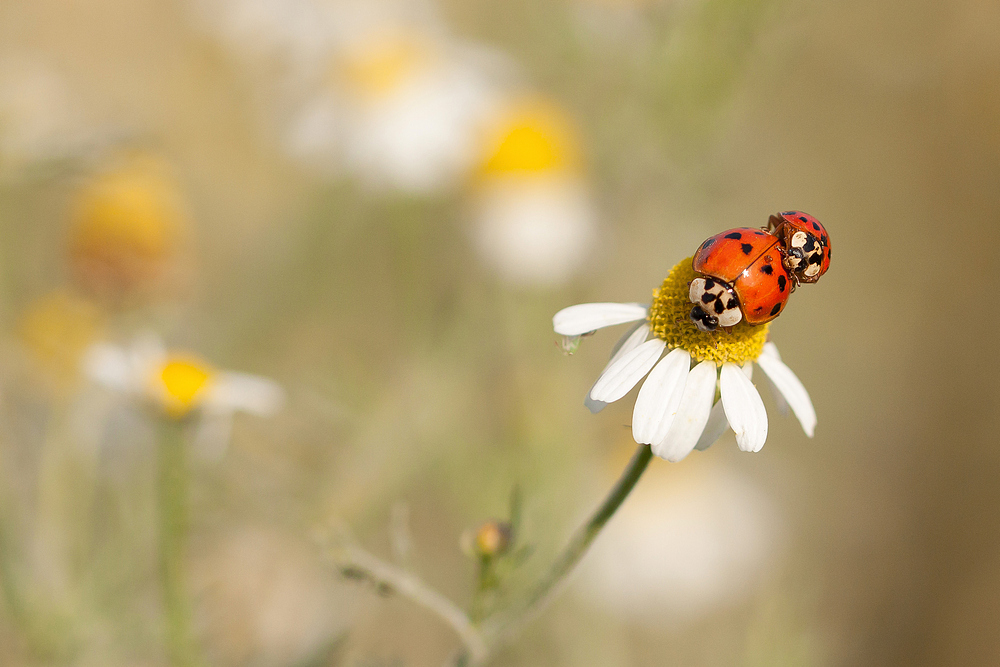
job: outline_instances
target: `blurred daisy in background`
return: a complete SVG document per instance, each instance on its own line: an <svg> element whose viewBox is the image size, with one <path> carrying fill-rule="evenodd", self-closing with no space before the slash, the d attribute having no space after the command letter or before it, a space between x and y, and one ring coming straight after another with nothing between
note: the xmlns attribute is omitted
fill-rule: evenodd
<svg viewBox="0 0 1000 667"><path fill-rule="evenodd" d="M610 614L623 616L654 628L662 628L664 622L690 622L750 598L766 584L766 576L782 560L785 521L771 497L750 479L704 458L697 463L678 467L653 465L593 547L582 567L580 595Z"/></svg>
<svg viewBox="0 0 1000 667"><path fill-rule="evenodd" d="M751 326L743 319L728 331L701 332L690 319L689 285L696 276L689 258L678 263L654 294L652 305L611 303L583 304L560 310L553 319L555 333L574 338L602 328L625 323L637 323L622 339L585 401L593 413L620 399L645 378L637 396L632 419L633 437L637 443L651 445L655 454L670 461L680 461L695 448L705 449L715 442L730 425L741 451L757 452L763 447L768 431L767 415L761 397L751 380L754 363L765 373L768 379L799 420L806 434L812 438L817 419L810 397L801 382L781 360L773 343L767 342L769 324ZM717 387L721 399L716 401Z"/></svg>
<svg viewBox="0 0 1000 667"><path fill-rule="evenodd" d="M80 376L81 359L89 346L101 338L104 327L104 316L100 309L92 302L67 290L57 290L41 297L32 302L21 316L18 328L19 337L34 362L41 371L40 375L33 374L58 393L64 393L74 387Z"/></svg>
<svg viewBox="0 0 1000 667"><path fill-rule="evenodd" d="M485 116L496 103L495 69L500 60L483 49L448 39L435 27L389 22L369 25L341 43L332 57L326 77L292 122L286 143L291 156L330 174L344 169L371 185L421 193L456 187L471 167L477 155L476 140Z"/></svg>
<svg viewBox="0 0 1000 667"><path fill-rule="evenodd" d="M102 386L152 406L168 418L178 420L192 417L197 420L196 442L200 454L206 459L217 459L224 453L230 437L234 415L239 411L263 417L273 415L284 405L284 391L276 382L256 375L218 370L198 357L187 353L168 351L157 337L149 335L137 339L128 347L99 342L88 349L82 361L84 371L89 379Z"/></svg>
<svg viewBox="0 0 1000 667"><path fill-rule="evenodd" d="M166 162L157 157L140 153L112 157L103 171L96 173L78 188L73 201L68 239L68 251L74 279L89 293L114 301L137 295L146 295L163 286L166 278L176 277L178 255L189 226L189 217L181 190Z"/></svg>
<svg viewBox="0 0 1000 667"><path fill-rule="evenodd" d="M216 35L228 51L247 63L257 63L265 59L304 64L322 57L328 51L337 16L337 3L320 0L193 0L191 6L195 18L208 33Z"/></svg>
<svg viewBox="0 0 1000 667"><path fill-rule="evenodd" d="M25 55L0 57L0 177L9 178L32 166L49 161L63 159L81 150L87 140L86 121L81 112L81 104L73 96L63 78L54 70L39 61Z"/></svg>
<svg viewBox="0 0 1000 667"><path fill-rule="evenodd" d="M484 135L482 160L475 186L473 208L475 242L484 259L509 281L522 284L551 285L563 282L575 272L586 257L595 237L596 217L583 169L581 141L567 112L551 101L543 98L525 98L511 101L493 115Z"/></svg>

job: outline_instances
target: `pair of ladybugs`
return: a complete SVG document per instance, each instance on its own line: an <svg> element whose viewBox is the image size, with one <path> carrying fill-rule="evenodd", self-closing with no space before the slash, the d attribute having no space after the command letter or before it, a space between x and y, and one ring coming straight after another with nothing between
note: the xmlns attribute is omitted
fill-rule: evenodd
<svg viewBox="0 0 1000 667"><path fill-rule="evenodd" d="M783 309L789 296L799 283L814 283L827 271L830 261L831 248L829 236L822 224L812 216L799 211L786 211L770 217L766 228L737 228L722 232L704 241L693 258L693 268L699 275L690 283L689 298L694 305L689 316L700 330L709 331L733 326L743 319L752 325L763 324L777 317Z"/></svg>

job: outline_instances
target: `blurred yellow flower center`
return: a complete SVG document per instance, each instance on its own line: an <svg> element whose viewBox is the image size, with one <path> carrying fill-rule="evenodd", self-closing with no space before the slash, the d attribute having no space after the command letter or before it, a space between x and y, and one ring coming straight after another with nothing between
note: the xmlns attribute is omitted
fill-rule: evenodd
<svg viewBox="0 0 1000 667"><path fill-rule="evenodd" d="M159 378L161 382L166 411L172 416L179 417L183 416L196 406L210 382L212 374L208 368L194 361L187 359L171 359L165 363L159 373Z"/></svg>
<svg viewBox="0 0 1000 667"><path fill-rule="evenodd" d="M697 276L692 267L692 258L688 257L675 266L659 288L653 290L653 301L650 309L649 322L654 335L664 340L670 348L680 348L688 351L696 361L710 360L717 363L732 362L740 364L759 358L767 338L769 324L753 326L742 320L728 332L721 328L713 332L704 332L698 329L690 317L692 305L689 299L689 284Z"/></svg>
<svg viewBox="0 0 1000 667"><path fill-rule="evenodd" d="M577 141L569 121L561 111L547 104L534 104L523 109L516 110L498 124L484 164L484 170L488 175L549 172L575 168L578 161Z"/></svg>
<svg viewBox="0 0 1000 667"><path fill-rule="evenodd" d="M340 72L349 85L359 96L370 99L384 98L398 89L417 72L426 67L432 59L431 47L422 40L410 35L384 34L373 38L362 44L344 58L340 65Z"/></svg>
<svg viewBox="0 0 1000 667"><path fill-rule="evenodd" d="M99 176L82 189L77 199L71 236L71 249L74 254L103 254L126 251L148 259L157 259L171 251L185 220L179 193L174 183L168 177L166 167L153 159L134 159L127 165Z"/></svg>
<svg viewBox="0 0 1000 667"><path fill-rule="evenodd" d="M102 325L102 318L98 309L91 303L65 292L59 291L39 299L31 305L22 318L20 325L20 335L25 344L52 375L58 383L71 383L77 376L81 356L85 348L97 339Z"/></svg>

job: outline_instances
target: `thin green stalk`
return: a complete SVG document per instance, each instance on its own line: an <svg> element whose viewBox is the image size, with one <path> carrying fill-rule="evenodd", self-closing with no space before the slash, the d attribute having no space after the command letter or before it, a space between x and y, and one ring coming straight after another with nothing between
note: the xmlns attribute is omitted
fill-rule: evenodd
<svg viewBox="0 0 1000 667"><path fill-rule="evenodd" d="M618 481L588 521L575 534L545 575L531 591L521 604L504 616L510 620L493 624L483 629L492 643L499 641L517 626L521 625L543 609L558 592L558 586L575 567L584 555L591 544L633 489L647 467L653 455L650 446L639 445Z"/></svg>
<svg viewBox="0 0 1000 667"><path fill-rule="evenodd" d="M159 455L159 518L160 540L159 548L161 583L164 608L167 650L171 665L175 667L193 667L200 664L192 632L192 615L186 589L185 553L188 524L188 473L183 422L163 421L160 430Z"/></svg>

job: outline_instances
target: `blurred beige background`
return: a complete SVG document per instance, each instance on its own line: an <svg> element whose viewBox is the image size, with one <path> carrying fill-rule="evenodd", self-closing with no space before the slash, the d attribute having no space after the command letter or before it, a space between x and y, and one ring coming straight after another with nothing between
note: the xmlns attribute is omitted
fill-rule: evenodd
<svg viewBox="0 0 1000 667"><path fill-rule="evenodd" d="M627 400L593 417L580 404L616 337L601 331L567 358L554 343L551 314L584 301L640 301L707 236L728 227L760 225L776 210L804 209L824 221L839 254L821 283L800 289L771 335L812 396L820 421L811 441L765 397L771 419L768 443L758 455L738 452L731 436L675 465L658 460L560 599L494 660L497 665L989 665L1000 662L997 618L1000 581L1000 509L995 291L1000 213L1000 5L990 1L612 0L397 3L369 13L335 2L5 0L0 7L0 311L5 332L0 370L0 580L0 663L7 665L166 665L158 600L152 417L76 376L83 325L24 324L40 300L57 291L89 303L104 338L123 344L146 330L214 365L269 377L285 388L285 405L273 417L237 416L217 458L192 461L188 564L195 633L207 665L441 665L458 643L450 630L418 607L342 580L310 537L325 525L349 526L362 545L388 559L392 508L406 507L414 570L462 606L470 599L475 565L458 546L462 532L503 513L513 485L525 491L525 539L536 549L510 585L525 586L608 489L632 449ZM176 239L148 241L156 278L110 290L74 255L72 231L81 190L128 154L154 160L178 202ZM509 185L470 136L448 133L509 99L544 99L560 157L551 177L570 206L565 226L537 237L480 231ZM424 62L450 63L448 91L411 111L378 106L399 73ZM372 63L355 38L381 22L436 46ZM394 142L419 115L431 127L398 160ZM509 262L539 248L541 267ZM330 71L363 73L337 89Z"/></svg>

